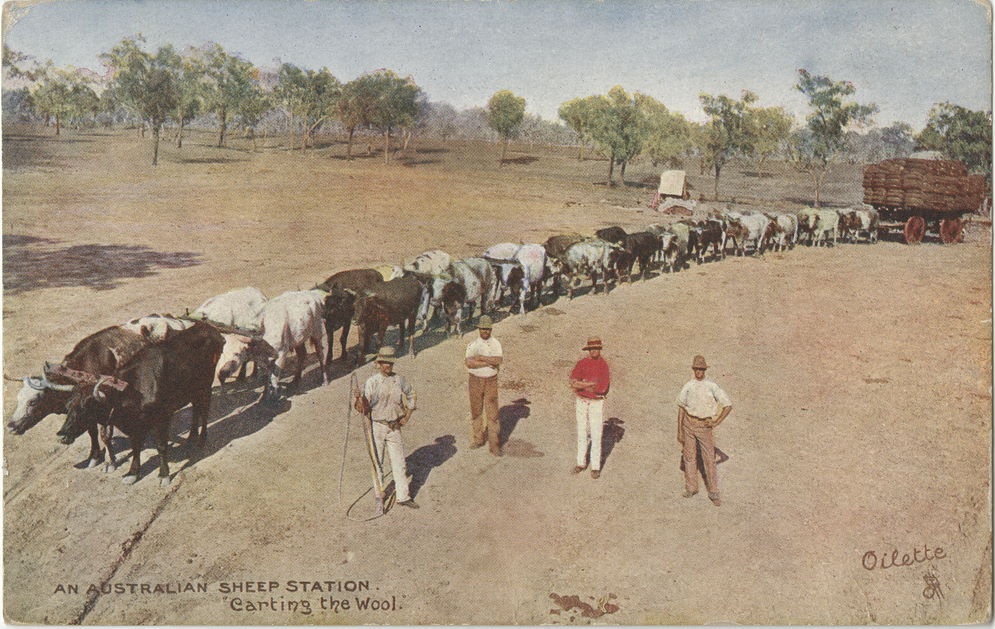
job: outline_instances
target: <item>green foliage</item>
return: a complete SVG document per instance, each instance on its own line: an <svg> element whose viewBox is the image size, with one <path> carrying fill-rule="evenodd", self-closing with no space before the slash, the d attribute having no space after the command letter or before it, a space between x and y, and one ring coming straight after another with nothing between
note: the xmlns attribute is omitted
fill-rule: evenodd
<svg viewBox="0 0 995 629"><path fill-rule="evenodd" d="M394 129L412 126L420 112L419 101L421 90L410 77L401 77L392 71L383 69L363 76L356 80L356 102L357 110L365 123L378 129L384 134L384 160L389 162L390 135Z"/></svg>
<svg viewBox="0 0 995 629"><path fill-rule="evenodd" d="M752 154L760 168L771 157L783 152L790 137L794 120L792 116L785 111L783 107L772 107L768 108L754 108L750 113L747 120L752 147Z"/></svg>
<svg viewBox="0 0 995 629"><path fill-rule="evenodd" d="M626 164L642 152L648 128L647 118L636 95L630 95L620 86L614 86L608 94L591 103L591 138L597 147L610 157L608 182L609 186L614 185L612 176L614 164L622 164L621 180L624 184L624 169Z"/></svg>
<svg viewBox="0 0 995 629"><path fill-rule="evenodd" d="M679 166L682 158L686 155L692 145L691 136L691 126L685 118L676 112L672 112L662 103L646 95L637 94L636 98L645 116L646 122L646 137L644 145L644 151L650 158L654 166L661 164L674 165Z"/></svg>
<svg viewBox="0 0 995 629"><path fill-rule="evenodd" d="M506 141L511 138L523 120L526 102L524 98L516 96L509 90L501 90L492 95L487 105L488 117L488 122L491 128L495 130L502 139Z"/></svg>
<svg viewBox="0 0 995 629"><path fill-rule="evenodd" d="M827 76L812 75L804 69L799 69L799 82L794 87L807 97L812 111L806 118L807 123L804 131L795 133L791 148L790 156L796 167L811 174L815 188L815 205L819 206L821 199L821 184L831 168L847 151L847 131L854 126L862 126L869 123L877 108L874 104L862 105L850 99L857 89L849 81L834 81Z"/></svg>
<svg viewBox="0 0 995 629"><path fill-rule="evenodd" d="M903 122L896 122L890 126L881 129L880 141L884 144L886 148L885 152L889 158L900 157L904 157L910 154L915 148L915 139L911 125Z"/></svg>
<svg viewBox="0 0 995 629"><path fill-rule="evenodd" d="M992 112L974 111L949 103L936 104L930 111L928 121L924 130L917 136L916 141L920 148L940 151L947 158L963 162L973 172L985 175L990 186L992 179Z"/></svg>
<svg viewBox="0 0 995 629"><path fill-rule="evenodd" d="M256 70L252 64L234 55L227 53L219 44L210 44L194 52L194 59L203 69L206 80L203 84L203 94L205 110L216 114L219 124L219 147L224 145L228 119L244 101L255 97L258 92L258 87L255 82Z"/></svg>
<svg viewBox="0 0 995 629"><path fill-rule="evenodd" d="M303 122L303 131L302 148L313 143L314 136L323 123L336 117L339 113L338 105L343 91L341 83L326 67L317 71L298 68L291 64L282 64L279 73L279 82L274 91L274 97L290 116ZM259 98L253 95L252 99Z"/></svg>
<svg viewBox="0 0 995 629"><path fill-rule="evenodd" d="M702 129L702 134L699 138L708 164L714 169L715 176L714 193L718 198L721 169L733 157L753 155L756 139L755 110L751 106L757 99L757 94L744 89L741 99L737 100L724 95L714 96L704 93L698 95L705 112L711 119Z"/></svg>
<svg viewBox="0 0 995 629"><path fill-rule="evenodd" d="M580 148L578 159L583 159L583 146L591 141L591 135L595 124L594 115L601 101L599 96L590 96L585 98L577 98L562 104L558 111L558 116L576 133Z"/></svg>

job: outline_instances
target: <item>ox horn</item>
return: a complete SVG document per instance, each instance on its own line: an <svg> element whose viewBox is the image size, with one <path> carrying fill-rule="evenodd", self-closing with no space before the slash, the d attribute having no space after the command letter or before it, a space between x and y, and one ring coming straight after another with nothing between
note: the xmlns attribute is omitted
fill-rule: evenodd
<svg viewBox="0 0 995 629"><path fill-rule="evenodd" d="M16 378L9 376L5 371L3 374L4 381L5 380L12 382L21 382L24 380L21 378Z"/></svg>
<svg viewBox="0 0 995 629"><path fill-rule="evenodd" d="M47 378L43 377L42 378L43 387L49 389L65 392L69 392L74 390L75 385L67 384L60 384L54 383L50 381Z"/></svg>
<svg viewBox="0 0 995 629"><path fill-rule="evenodd" d="M102 376L95 385L92 394L94 398L102 402L107 400L106 394L100 391L100 387L106 382L112 378L108 376Z"/></svg>

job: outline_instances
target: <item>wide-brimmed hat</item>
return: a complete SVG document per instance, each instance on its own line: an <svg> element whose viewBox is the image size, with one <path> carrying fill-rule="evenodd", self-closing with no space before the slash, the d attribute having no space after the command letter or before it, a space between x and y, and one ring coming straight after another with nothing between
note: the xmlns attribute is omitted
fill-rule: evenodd
<svg viewBox="0 0 995 629"><path fill-rule="evenodd" d="M600 350L603 349L602 340L598 337L590 337L587 341L586 345L583 347L582 351L586 351L594 349Z"/></svg>
<svg viewBox="0 0 995 629"><path fill-rule="evenodd" d="M693 360L692 369L707 369L707 365L704 357L700 355L696 355Z"/></svg>
<svg viewBox="0 0 995 629"><path fill-rule="evenodd" d="M477 325L477 329L487 329L489 330L493 328L493 322L490 316L484 315L479 318Z"/></svg>
<svg viewBox="0 0 995 629"><path fill-rule="evenodd" d="M392 364L396 362L396 350L392 347L384 347L380 349L380 350L374 362L384 362Z"/></svg>

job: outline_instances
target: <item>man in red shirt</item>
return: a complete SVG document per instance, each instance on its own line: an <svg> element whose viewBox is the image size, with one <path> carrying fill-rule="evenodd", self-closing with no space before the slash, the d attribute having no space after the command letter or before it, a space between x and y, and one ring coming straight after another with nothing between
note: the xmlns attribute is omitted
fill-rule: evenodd
<svg viewBox="0 0 995 629"><path fill-rule="evenodd" d="M589 356L578 361L570 375L570 385L576 395L577 445L577 465L572 471L575 475L587 468L587 450L590 443L590 462L592 479L600 478L603 417L603 405L610 386L610 377L608 363L600 356L603 348L601 338L589 338L582 350L588 352Z"/></svg>

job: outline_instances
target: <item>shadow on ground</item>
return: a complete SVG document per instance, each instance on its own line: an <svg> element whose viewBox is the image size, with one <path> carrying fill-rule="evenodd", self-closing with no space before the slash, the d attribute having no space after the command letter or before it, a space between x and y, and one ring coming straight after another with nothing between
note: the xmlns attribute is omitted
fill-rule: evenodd
<svg viewBox="0 0 995 629"><path fill-rule="evenodd" d="M144 246L126 245L84 245L60 246L59 241L20 235L3 235L3 270L4 294L15 295L42 288L77 287L83 286L98 290L114 289L123 279L147 277L156 274L160 269L192 267L201 263L200 254L193 252L159 252Z"/></svg>

